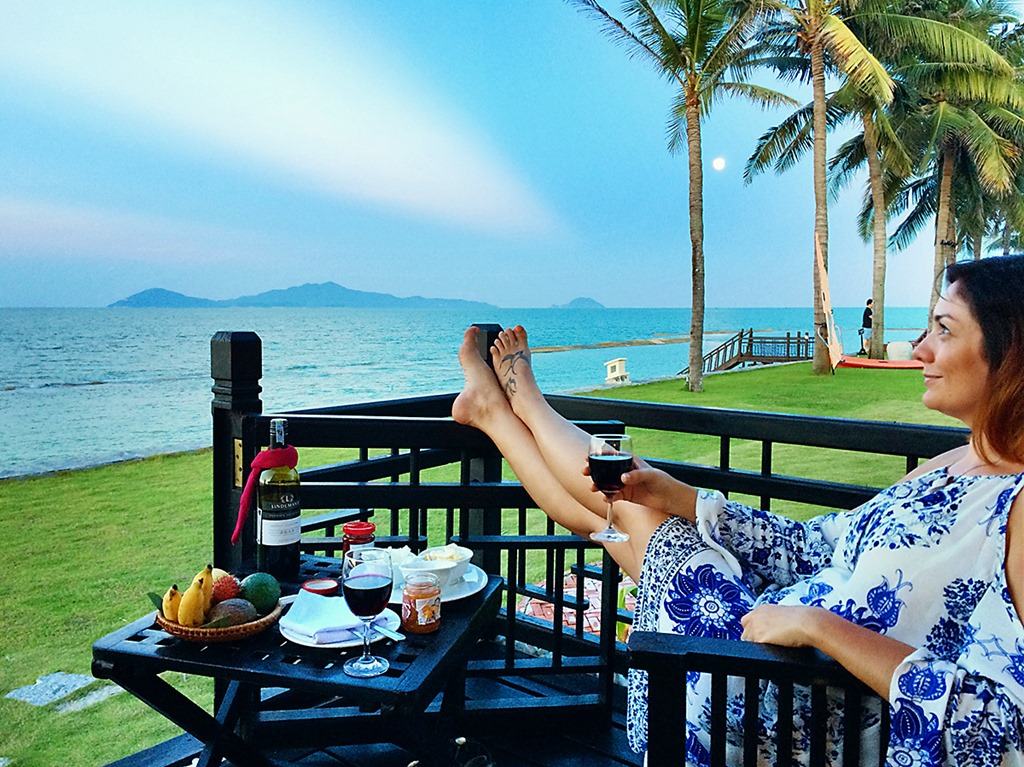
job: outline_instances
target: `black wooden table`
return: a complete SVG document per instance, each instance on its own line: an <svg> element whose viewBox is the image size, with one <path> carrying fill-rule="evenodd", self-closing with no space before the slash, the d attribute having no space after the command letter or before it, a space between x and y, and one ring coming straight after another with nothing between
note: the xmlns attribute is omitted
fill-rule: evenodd
<svg viewBox="0 0 1024 767"><path fill-rule="evenodd" d="M179 640L158 629L152 613L100 639L93 645L93 675L117 683L206 745L197 767L219 764L225 758L238 765L272 765L266 751L361 743L394 742L414 752L424 765L441 763L444 742L451 738L463 707L466 663L474 646L490 627L499 609L501 578L490 576L484 590L468 598L443 604L441 628L432 635L411 635L403 642L376 641L373 652L387 658L392 668L383 676L360 680L343 674L342 662L362 648L342 651L304 647L284 640L276 625L256 636L236 642L203 644ZM221 694L215 717L158 676L168 670L218 679ZM303 571L330 574L334 562L318 558L304 562ZM267 697L266 688L278 688L279 695ZM430 706L440 693L440 706Z"/></svg>

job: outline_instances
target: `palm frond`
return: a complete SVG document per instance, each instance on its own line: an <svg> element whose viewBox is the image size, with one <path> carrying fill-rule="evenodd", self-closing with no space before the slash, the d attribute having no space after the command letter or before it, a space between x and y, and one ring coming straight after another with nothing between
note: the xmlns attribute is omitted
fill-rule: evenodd
<svg viewBox="0 0 1024 767"><path fill-rule="evenodd" d="M846 24L833 13L823 19L821 30L823 43L840 68L861 91L875 99L881 104L887 104L892 100L894 89L893 81L883 66Z"/></svg>
<svg viewBox="0 0 1024 767"><path fill-rule="evenodd" d="M914 72L913 86L918 92L939 94L943 99L959 102L985 102L1019 111L1024 111L1024 90L1019 82L1010 77L996 76L980 68L959 67L955 68L939 68L928 70L921 69Z"/></svg>
<svg viewBox="0 0 1024 767"><path fill-rule="evenodd" d="M767 69L773 71L776 76L783 81L809 83L811 75L809 58L801 55L762 55L733 63L732 72L739 78L744 78L759 69Z"/></svg>
<svg viewBox="0 0 1024 767"><path fill-rule="evenodd" d="M994 131L973 109L965 110L965 128L961 133L961 140L977 171L979 180L986 190L996 193L1008 191L1013 179L1013 170L1011 162L1019 155L1019 151L1007 140Z"/></svg>
<svg viewBox="0 0 1024 767"><path fill-rule="evenodd" d="M684 91L678 91L673 98L666 129L666 136L669 153L675 154L687 146L686 141L686 95Z"/></svg>
<svg viewBox="0 0 1024 767"><path fill-rule="evenodd" d="M778 173L778 162L788 146L798 146L801 153L812 146L812 131L813 103L809 103L794 112L777 125L769 129L759 137L753 152L747 161L744 171L744 182L749 184L755 176L774 166Z"/></svg>
<svg viewBox="0 0 1024 767"><path fill-rule="evenodd" d="M828 179L830 194L834 198L866 164L866 151L863 132L843 142L829 161L828 168Z"/></svg>
<svg viewBox="0 0 1024 767"><path fill-rule="evenodd" d="M889 247L896 250L903 250L915 240L921 230L936 216L936 201L929 197L922 196L905 217L896 227L889 239Z"/></svg>
<svg viewBox="0 0 1024 767"><path fill-rule="evenodd" d="M570 4L599 21L605 34L615 43L625 48L628 57L642 60L653 66L659 74L682 84L678 69L668 66L658 51L606 10L595 0L567 0Z"/></svg>
<svg viewBox="0 0 1024 767"><path fill-rule="evenodd" d="M655 47L654 42L657 41L657 48L663 61L676 63L677 69L681 68L694 69L696 64L696 53L701 48L691 40L689 45L681 45L668 31L647 0L630 0L624 4L623 13L634 18L641 29L646 33L645 38L651 42L651 48ZM689 21L684 19L683 29L687 32L697 33L698 29L690 30L686 25ZM704 0L697 0L697 6L703 5Z"/></svg>
<svg viewBox="0 0 1024 767"><path fill-rule="evenodd" d="M765 109L781 106L796 106L800 103L791 97L773 89L749 83L731 82L718 82L716 87L728 94L744 98Z"/></svg>
<svg viewBox="0 0 1024 767"><path fill-rule="evenodd" d="M704 72L717 72L734 66L745 50L750 50L749 45L754 28L764 11L762 1L746 2L730 24L722 23L725 29L704 60L702 67Z"/></svg>
<svg viewBox="0 0 1024 767"><path fill-rule="evenodd" d="M1024 145L1024 115L1000 106L979 105L976 109L986 123L990 125L1002 136L1012 141L1018 145Z"/></svg>
<svg viewBox="0 0 1024 767"><path fill-rule="evenodd" d="M859 17L867 29L872 30L872 34L881 34L892 40L901 41L904 48L914 50L928 59L945 62L972 63L988 68L991 72L1008 77L1012 76L1014 70L1007 60L985 42L967 31L948 23L930 18L889 13L873 13Z"/></svg>

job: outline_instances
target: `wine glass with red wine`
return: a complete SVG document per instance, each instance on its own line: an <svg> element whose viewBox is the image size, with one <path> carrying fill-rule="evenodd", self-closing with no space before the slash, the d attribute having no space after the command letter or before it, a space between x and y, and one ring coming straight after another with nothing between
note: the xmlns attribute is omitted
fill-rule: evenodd
<svg viewBox="0 0 1024 767"><path fill-rule="evenodd" d="M615 528L612 522L613 496L624 488L621 475L633 469L633 457L632 440L628 435L606 434L597 434L590 437L589 458L590 476L595 486L607 497L607 526L604 530L590 534L592 540L607 542L623 542L629 540L629 535Z"/></svg>
<svg viewBox="0 0 1024 767"><path fill-rule="evenodd" d="M371 623L387 606L392 590L393 580L390 556L386 549L368 548L346 552L344 556L342 586L345 599L353 614L363 621L363 652L361 657L348 660L343 667L344 672L350 676L364 678L382 675L389 669L389 662L385 659L370 654Z"/></svg>

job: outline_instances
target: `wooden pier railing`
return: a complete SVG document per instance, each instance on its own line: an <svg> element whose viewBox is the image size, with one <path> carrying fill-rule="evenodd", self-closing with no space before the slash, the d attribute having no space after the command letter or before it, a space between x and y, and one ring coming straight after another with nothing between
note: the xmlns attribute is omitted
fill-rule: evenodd
<svg viewBox="0 0 1024 767"><path fill-rule="evenodd" d="M811 359L813 355L813 339L810 334L791 333L787 332L784 336L756 336L753 329L741 331L714 349L704 355L702 369L704 374L729 370L741 365L752 364L764 364L797 361ZM689 371L689 366L681 371L679 375L687 375Z"/></svg>

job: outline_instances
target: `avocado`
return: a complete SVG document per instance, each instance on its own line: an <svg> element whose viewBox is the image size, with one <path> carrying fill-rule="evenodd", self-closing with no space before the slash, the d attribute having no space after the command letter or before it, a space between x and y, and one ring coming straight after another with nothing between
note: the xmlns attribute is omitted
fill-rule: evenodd
<svg viewBox="0 0 1024 767"><path fill-rule="evenodd" d="M240 597L252 603L260 615L266 615L276 607L281 594L280 584L272 575L261 572L256 572L246 577L241 584Z"/></svg>
<svg viewBox="0 0 1024 767"><path fill-rule="evenodd" d="M255 620L258 616L255 606L247 600L239 598L234 598L220 602L213 606L209 615L209 624L217 621L219 625L228 626L235 626Z"/></svg>

